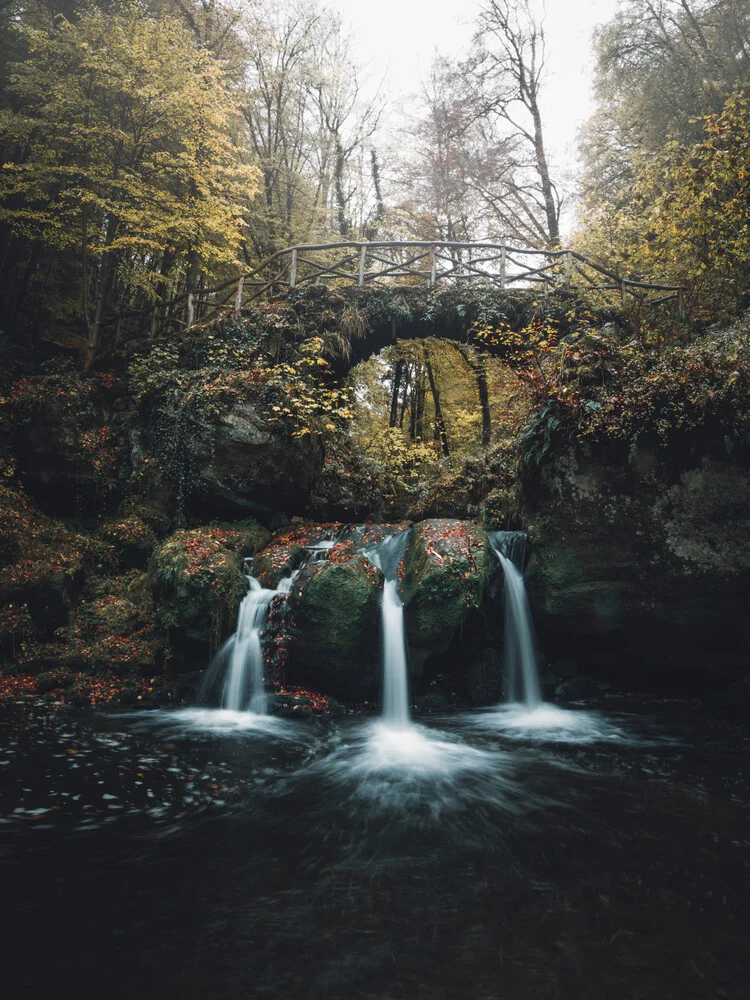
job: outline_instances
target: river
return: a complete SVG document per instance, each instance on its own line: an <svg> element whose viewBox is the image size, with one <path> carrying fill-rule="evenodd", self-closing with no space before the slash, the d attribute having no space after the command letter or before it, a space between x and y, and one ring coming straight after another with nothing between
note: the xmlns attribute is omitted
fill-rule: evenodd
<svg viewBox="0 0 750 1000"><path fill-rule="evenodd" d="M6 705L0 717L0 873L3 889L4 994L9 997L203 998L469 999L742 998L748 995L750 735L744 728L713 719L689 702L642 705L613 701L607 712L543 708L533 719L520 708L432 717L401 730L374 719L350 716L327 721L285 721L217 711L156 712L126 715L51 715L42 704Z"/></svg>

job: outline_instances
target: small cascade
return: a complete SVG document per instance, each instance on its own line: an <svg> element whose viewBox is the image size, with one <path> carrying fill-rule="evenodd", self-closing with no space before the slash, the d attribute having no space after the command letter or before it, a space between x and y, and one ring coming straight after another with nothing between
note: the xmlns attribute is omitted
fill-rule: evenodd
<svg viewBox="0 0 750 1000"><path fill-rule="evenodd" d="M364 555L385 575L381 617L383 678L382 719L390 727L404 728L410 726L409 691L403 604L398 591L398 568L407 544L409 532L403 531L386 539Z"/></svg>
<svg viewBox="0 0 750 1000"><path fill-rule="evenodd" d="M281 579L276 589L264 588L260 582L247 571L248 591L240 605L236 632L218 656L219 663L228 661L228 668L222 690L221 701L222 709L235 712L248 712L258 715L266 715L268 711L268 700L265 687L261 634L271 602L277 594L288 594L302 567L310 562L321 562L327 559L330 551L336 543L335 539L321 541L307 547L305 556L299 568L288 576ZM208 676L205 687L209 686L212 676Z"/></svg>
<svg viewBox="0 0 750 1000"><path fill-rule="evenodd" d="M524 704L530 709L535 708L542 703L541 689L537 668L536 647L532 620L523 575L523 571L528 560L528 545L526 535L521 532L509 532L496 531L487 533L490 544L502 567L504 575L505 613L505 659L509 701Z"/></svg>
<svg viewBox="0 0 750 1000"><path fill-rule="evenodd" d="M229 667L222 695L222 708L236 712L248 711L260 715L267 714L268 703L265 689L262 651L260 634L267 615L270 603L277 593L289 593L294 575L281 580L276 590L263 588L257 579L247 574L249 589L240 606L236 632L231 650Z"/></svg>

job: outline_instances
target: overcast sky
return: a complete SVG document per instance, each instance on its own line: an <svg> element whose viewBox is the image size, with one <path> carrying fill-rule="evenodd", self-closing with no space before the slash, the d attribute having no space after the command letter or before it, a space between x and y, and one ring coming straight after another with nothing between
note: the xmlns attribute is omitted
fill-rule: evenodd
<svg viewBox="0 0 750 1000"><path fill-rule="evenodd" d="M481 5L477 0L454 2L443 0L324 0L325 4L340 11L355 36L355 53L370 69L370 81L380 80L385 75L385 90L396 104L419 91L421 80L426 78L435 50L445 55L459 56L470 43L473 22ZM574 158L576 129L590 114L590 84L592 65L591 34L595 25L610 19L617 0L547 0L545 21L549 59L549 76L544 96L544 106L549 143L558 162L571 166Z"/></svg>

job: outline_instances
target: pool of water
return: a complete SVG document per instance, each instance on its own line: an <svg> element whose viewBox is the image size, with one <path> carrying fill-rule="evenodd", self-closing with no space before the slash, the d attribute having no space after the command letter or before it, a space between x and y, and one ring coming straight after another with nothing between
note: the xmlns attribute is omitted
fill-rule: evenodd
<svg viewBox="0 0 750 1000"><path fill-rule="evenodd" d="M691 705L664 705L623 713L543 708L531 714L514 707L439 717L408 728L358 718L311 722L272 720L229 712L190 711L73 718L18 704L0 715L0 874L3 890L3 982L9 997L319 998L505 1000L537 998L741 998L749 996L750 735L746 729L707 718Z"/></svg>

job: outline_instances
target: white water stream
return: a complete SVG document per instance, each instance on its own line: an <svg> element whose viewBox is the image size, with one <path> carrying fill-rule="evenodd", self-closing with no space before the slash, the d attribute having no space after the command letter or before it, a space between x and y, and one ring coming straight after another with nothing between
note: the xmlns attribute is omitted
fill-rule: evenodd
<svg viewBox="0 0 750 1000"><path fill-rule="evenodd" d="M222 690L221 707L227 713L249 713L255 716L266 716L268 712L268 700L265 688L261 635L271 602L277 594L288 594L302 567L310 562L325 561L336 540L327 539L306 547L306 556L298 569L280 580L276 589L264 588L258 579L247 573L248 591L240 605L236 630L225 649L228 654L229 664Z"/></svg>
<svg viewBox="0 0 750 1000"><path fill-rule="evenodd" d="M505 663L509 702L524 704L529 711L542 704L541 688L537 668L536 646L531 615L522 570L525 541L524 537L515 532L488 532L488 540L502 567L504 576L505 610ZM524 547L519 546L519 540L524 540Z"/></svg>
<svg viewBox="0 0 750 1000"><path fill-rule="evenodd" d="M390 727L404 728L410 725L408 674L403 605L399 593L398 567L406 547L409 532L405 531L390 537L366 553L367 558L383 572L385 578L382 605L381 622L383 677L382 721Z"/></svg>
<svg viewBox="0 0 750 1000"><path fill-rule="evenodd" d="M249 589L240 606L228 670L222 696L222 708L229 711L240 712L248 711L257 715L267 715L268 701L265 689L261 634L271 600L279 593L288 594L297 572L282 579L276 590L263 588L257 579L248 574Z"/></svg>

